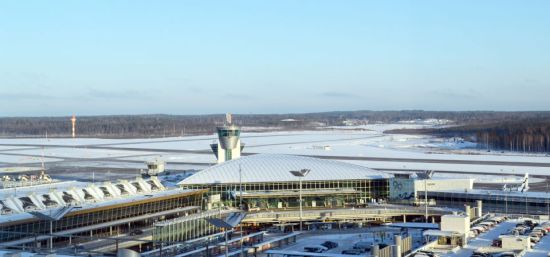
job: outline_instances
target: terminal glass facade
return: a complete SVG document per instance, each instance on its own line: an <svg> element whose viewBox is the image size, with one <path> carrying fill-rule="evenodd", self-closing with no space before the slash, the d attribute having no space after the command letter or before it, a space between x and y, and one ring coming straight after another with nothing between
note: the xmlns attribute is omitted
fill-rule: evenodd
<svg viewBox="0 0 550 257"><path fill-rule="evenodd" d="M185 207L196 206L200 207L202 202L202 196L205 191L186 192L185 193L159 197L120 204L115 204L103 207L78 211L74 211L57 221L52 221L52 227L53 233L78 228L95 225L118 220L161 212ZM0 225L0 242L5 242L25 238L49 234L50 230L50 221L40 220L35 218L11 222L7 222Z"/></svg>
<svg viewBox="0 0 550 257"><path fill-rule="evenodd" d="M373 199L387 199L389 187L388 179L359 179L357 180L306 181L302 181L302 190L304 201L304 206L309 207L339 207L350 205L366 204ZM251 208L270 209L275 208L293 208L299 206L299 181L289 181L287 182L266 182L235 184L236 183L214 184L184 185L184 188L193 189L210 189L209 194L214 195L219 194L226 205L235 206L239 204L240 199L241 185L243 194L243 201L247 208Z"/></svg>
<svg viewBox="0 0 550 257"><path fill-rule="evenodd" d="M155 228L153 232L153 241L180 242L189 240L208 235L211 235L222 231L221 229L209 223L206 219L209 218L224 218L231 212L214 210L212 211L207 211L186 216L170 220L163 221L155 224Z"/></svg>
<svg viewBox="0 0 550 257"><path fill-rule="evenodd" d="M428 198L434 200L438 206L449 206L463 209L464 205L476 206L476 201L481 200L483 204L482 209L484 213L489 212L507 214L550 215L550 194L538 193L536 194L513 192L506 194L502 191L497 194L479 193L455 192L428 192ZM424 192L419 191L419 198L424 198Z"/></svg>

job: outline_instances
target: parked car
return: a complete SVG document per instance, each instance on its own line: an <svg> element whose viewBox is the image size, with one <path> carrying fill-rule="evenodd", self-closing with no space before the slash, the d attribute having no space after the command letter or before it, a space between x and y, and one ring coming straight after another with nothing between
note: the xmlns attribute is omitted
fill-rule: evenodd
<svg viewBox="0 0 550 257"><path fill-rule="evenodd" d="M536 236L530 236L530 241L533 243L538 243L540 240L540 238Z"/></svg>
<svg viewBox="0 0 550 257"><path fill-rule="evenodd" d="M508 219L504 216L495 216L497 217L490 218L489 221L493 221L497 223L502 223L500 222L504 221Z"/></svg>
<svg viewBox="0 0 550 257"><path fill-rule="evenodd" d="M544 235L545 235L549 232L547 230L540 226L533 228L533 230L531 231L535 232L539 232L543 234Z"/></svg>
<svg viewBox="0 0 550 257"><path fill-rule="evenodd" d="M471 228L471 230L475 230L479 232L477 233L480 234L486 231L486 229L484 227L480 226L475 226Z"/></svg>
<svg viewBox="0 0 550 257"><path fill-rule="evenodd" d="M137 229L132 231L128 234L131 236L142 235L143 233L143 231L139 229Z"/></svg>
<svg viewBox="0 0 550 257"><path fill-rule="evenodd" d="M531 229L539 225L538 224L538 223L533 220L528 219L524 221L523 224L531 228Z"/></svg>
<svg viewBox="0 0 550 257"><path fill-rule="evenodd" d="M511 234L516 234L523 235L529 232L531 230L529 229L528 228L523 226L521 226L514 228L511 232Z"/></svg>
<svg viewBox="0 0 550 257"><path fill-rule="evenodd" d="M353 249L362 249L366 251L370 251L372 247L373 243L368 241L359 241L353 245Z"/></svg>
<svg viewBox="0 0 550 257"><path fill-rule="evenodd" d="M479 225L491 227L494 227L496 224L496 222L486 221L479 223Z"/></svg>
<svg viewBox="0 0 550 257"><path fill-rule="evenodd" d="M486 231L492 228L492 225L487 223L481 223L476 226L479 226L484 227Z"/></svg>
<svg viewBox="0 0 550 257"><path fill-rule="evenodd" d="M491 255L487 253L475 252L470 256L473 257L492 257Z"/></svg>
<svg viewBox="0 0 550 257"><path fill-rule="evenodd" d="M319 245L317 246L308 246L304 247L304 250L305 252L320 253L326 252L328 249L329 248Z"/></svg>
<svg viewBox="0 0 550 257"><path fill-rule="evenodd" d="M344 250L340 253L347 255L360 255L364 253L366 253L360 249L350 249L348 250Z"/></svg>
<svg viewBox="0 0 550 257"><path fill-rule="evenodd" d="M414 254L414 257L431 257L425 253L419 252L418 252Z"/></svg>
<svg viewBox="0 0 550 257"><path fill-rule="evenodd" d="M518 255L516 253L512 252L500 252L502 253L498 253L492 254L492 257L517 257Z"/></svg>
<svg viewBox="0 0 550 257"><path fill-rule="evenodd" d="M534 230L528 235L532 236L536 236L540 238L545 235L543 233L539 231L534 231Z"/></svg>
<svg viewBox="0 0 550 257"><path fill-rule="evenodd" d="M329 249L332 249L338 247L338 243L331 241L325 241L325 242L321 244L323 246Z"/></svg>
<svg viewBox="0 0 550 257"><path fill-rule="evenodd" d="M435 253L430 251L421 250L417 252L417 253L426 255L430 257L438 257L439 255Z"/></svg>

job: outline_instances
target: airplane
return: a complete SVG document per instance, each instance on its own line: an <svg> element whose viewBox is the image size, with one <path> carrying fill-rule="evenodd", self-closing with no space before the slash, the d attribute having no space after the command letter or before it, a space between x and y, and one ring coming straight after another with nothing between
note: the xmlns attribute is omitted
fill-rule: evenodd
<svg viewBox="0 0 550 257"><path fill-rule="evenodd" d="M508 188L506 184L503 187L503 191L507 191L511 192L513 191L522 192L520 193L527 192L529 189L529 185L528 178L529 176L527 172L524 176L523 181L521 185L516 187L512 187Z"/></svg>

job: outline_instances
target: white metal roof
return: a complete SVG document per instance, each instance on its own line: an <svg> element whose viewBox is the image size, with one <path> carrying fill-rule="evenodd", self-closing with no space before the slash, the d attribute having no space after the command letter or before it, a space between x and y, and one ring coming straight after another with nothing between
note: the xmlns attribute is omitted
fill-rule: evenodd
<svg viewBox="0 0 550 257"><path fill-rule="evenodd" d="M203 184L232 183L239 183L240 179L239 172L240 167L242 171L241 176L243 183L262 182L292 181L296 181L299 179L293 176L289 171L293 170L308 169L312 171L302 180L307 181L342 180L361 179L380 179L393 177L388 173L374 170L366 167L348 163L302 156L278 154L256 154L225 162L221 164L210 167L182 180L178 185Z"/></svg>
<svg viewBox="0 0 550 257"><path fill-rule="evenodd" d="M153 177L149 179L136 178L135 180L120 180L116 182L92 183L87 183L74 181L70 181L59 183L13 188L0 190L0 222L6 217L11 217L16 214L38 211L53 210L57 210L62 207L73 206L77 205L82 207L90 205L96 205L105 203L110 204L117 201L132 201L128 199L146 195L152 195L168 191L157 178Z"/></svg>

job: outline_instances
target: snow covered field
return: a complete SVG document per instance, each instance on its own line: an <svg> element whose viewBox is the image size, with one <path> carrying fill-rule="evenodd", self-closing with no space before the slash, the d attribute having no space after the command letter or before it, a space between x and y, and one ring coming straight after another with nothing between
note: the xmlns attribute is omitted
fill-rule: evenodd
<svg viewBox="0 0 550 257"><path fill-rule="evenodd" d="M421 128L433 125L403 123L405 124L379 124L343 127L333 127L312 131L242 132L241 139L245 144L244 153L271 153L323 156L333 159L352 156L356 160L341 160L373 168L389 170L432 170L456 172L477 172L497 174L501 173L550 175L550 157L540 154L531 154L488 152L476 149L474 143L458 139L445 139L422 135L383 134L385 130L411 128ZM213 135L166 138L119 139L76 138L33 138L0 139L0 164L11 166L34 164L53 162L76 166L144 168L143 162L157 158L165 159L172 168L188 167L197 169L215 163L215 157L210 151L209 144L215 142L217 136ZM492 182L500 180L505 184L515 180L514 176L501 177L482 175L467 175L477 178L481 181ZM444 163L449 160L456 161L504 162L500 163ZM376 158L397 158L401 160L365 160L361 157ZM518 162L514 166L506 162Z"/></svg>

